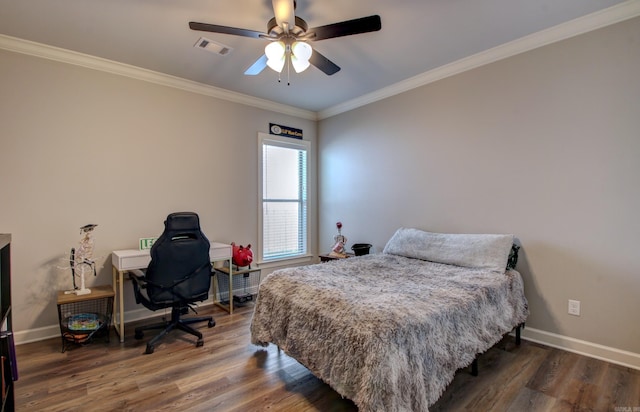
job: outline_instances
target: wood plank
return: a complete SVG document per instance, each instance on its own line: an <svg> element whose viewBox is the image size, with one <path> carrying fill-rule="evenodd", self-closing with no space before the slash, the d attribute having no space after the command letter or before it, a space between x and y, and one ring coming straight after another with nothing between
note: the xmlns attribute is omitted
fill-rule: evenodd
<svg viewBox="0 0 640 412"><path fill-rule="evenodd" d="M210 329L204 323L195 327L204 334L204 347L195 347L195 337L174 331L162 340L151 355L144 355L146 343L154 334L150 331L141 342L132 338L136 324L152 323L158 320L150 319L128 325L126 340L122 344L113 335L109 344L98 340L88 345L73 347L61 354L60 337L17 346L20 380L16 382L16 411L84 411L93 409L127 411L151 410L158 411L357 411L357 407L349 400L343 398L296 361L272 345L266 348L251 345L249 328L252 316L253 304L238 308L231 316L215 305L199 308L200 315L213 315L218 325ZM506 338L479 358L479 377L471 377L468 368L460 370L431 411L470 410L502 410L515 411L612 410L616 407L640 407L640 371L618 366L525 341L517 347L510 336Z"/></svg>
<svg viewBox="0 0 640 412"><path fill-rule="evenodd" d="M556 403L556 399L537 391L534 391L526 387L522 387L519 391L517 396L505 411L508 412L537 411L550 411L554 409Z"/></svg>

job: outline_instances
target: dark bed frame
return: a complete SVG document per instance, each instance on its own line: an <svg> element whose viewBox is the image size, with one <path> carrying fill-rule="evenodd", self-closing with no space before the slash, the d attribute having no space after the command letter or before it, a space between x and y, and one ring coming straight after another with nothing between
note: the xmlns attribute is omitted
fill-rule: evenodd
<svg viewBox="0 0 640 412"><path fill-rule="evenodd" d="M521 343L521 329L524 329L525 325L525 323L521 323L515 327L515 341L516 345L520 345ZM478 376L479 372L478 371L478 359L480 355L481 354L477 354L471 365L471 375L474 376Z"/></svg>

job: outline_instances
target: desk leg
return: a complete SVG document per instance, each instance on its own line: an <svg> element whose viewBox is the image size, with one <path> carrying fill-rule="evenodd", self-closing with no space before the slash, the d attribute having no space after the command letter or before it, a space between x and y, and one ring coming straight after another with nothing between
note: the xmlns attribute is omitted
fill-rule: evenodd
<svg viewBox="0 0 640 412"><path fill-rule="evenodd" d="M124 342L125 331L124 320L124 294L123 290L124 278L124 272L119 271L119 283L118 281L119 287L119 298L120 332L120 342Z"/></svg>
<svg viewBox="0 0 640 412"><path fill-rule="evenodd" d="M215 268L212 269L214 278L213 285L214 304L220 307L225 310L230 314L234 313L233 312L233 264L231 256L230 258L226 259L229 263L229 267L228 276L229 276L228 283L229 287L228 296L229 301L227 305L224 305L221 300L218 282L217 281L217 275L224 273L223 271L217 272Z"/></svg>
<svg viewBox="0 0 640 412"><path fill-rule="evenodd" d="M122 271L118 271L114 265L112 276L112 284L115 296L115 300L117 300L117 304L113 304L113 321L116 333L119 334L120 342L124 342L124 313L123 290L123 280L124 274ZM118 316L116 316L117 310L119 311Z"/></svg>
<svg viewBox="0 0 640 412"><path fill-rule="evenodd" d="M232 259L229 259L229 314L233 314L233 273L232 275L233 268L233 264Z"/></svg>
<svg viewBox="0 0 640 412"><path fill-rule="evenodd" d="M118 325L118 319L116 315L117 313L116 309L120 299L118 298L117 287L117 270L115 266L112 266L112 286L114 293L114 303L112 307L112 320L114 327L114 329L118 335L118 338L120 335Z"/></svg>

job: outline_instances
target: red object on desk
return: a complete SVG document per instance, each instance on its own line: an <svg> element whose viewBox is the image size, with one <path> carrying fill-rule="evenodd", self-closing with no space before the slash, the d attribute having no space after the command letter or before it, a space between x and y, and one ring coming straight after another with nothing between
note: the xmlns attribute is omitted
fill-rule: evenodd
<svg viewBox="0 0 640 412"><path fill-rule="evenodd" d="M253 255L250 243L245 249L242 245L238 246L232 241L232 260L235 265L242 267L249 266L253 260Z"/></svg>

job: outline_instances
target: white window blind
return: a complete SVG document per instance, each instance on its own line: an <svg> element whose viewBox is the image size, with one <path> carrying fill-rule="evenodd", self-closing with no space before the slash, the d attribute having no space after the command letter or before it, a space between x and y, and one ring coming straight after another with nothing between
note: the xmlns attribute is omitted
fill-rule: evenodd
<svg viewBox="0 0 640 412"><path fill-rule="evenodd" d="M308 206L307 202L308 160L308 153L309 143L305 141L260 134L261 164L260 194L262 206L261 227L261 253L263 261L270 261L296 257L306 255L308 247Z"/></svg>

